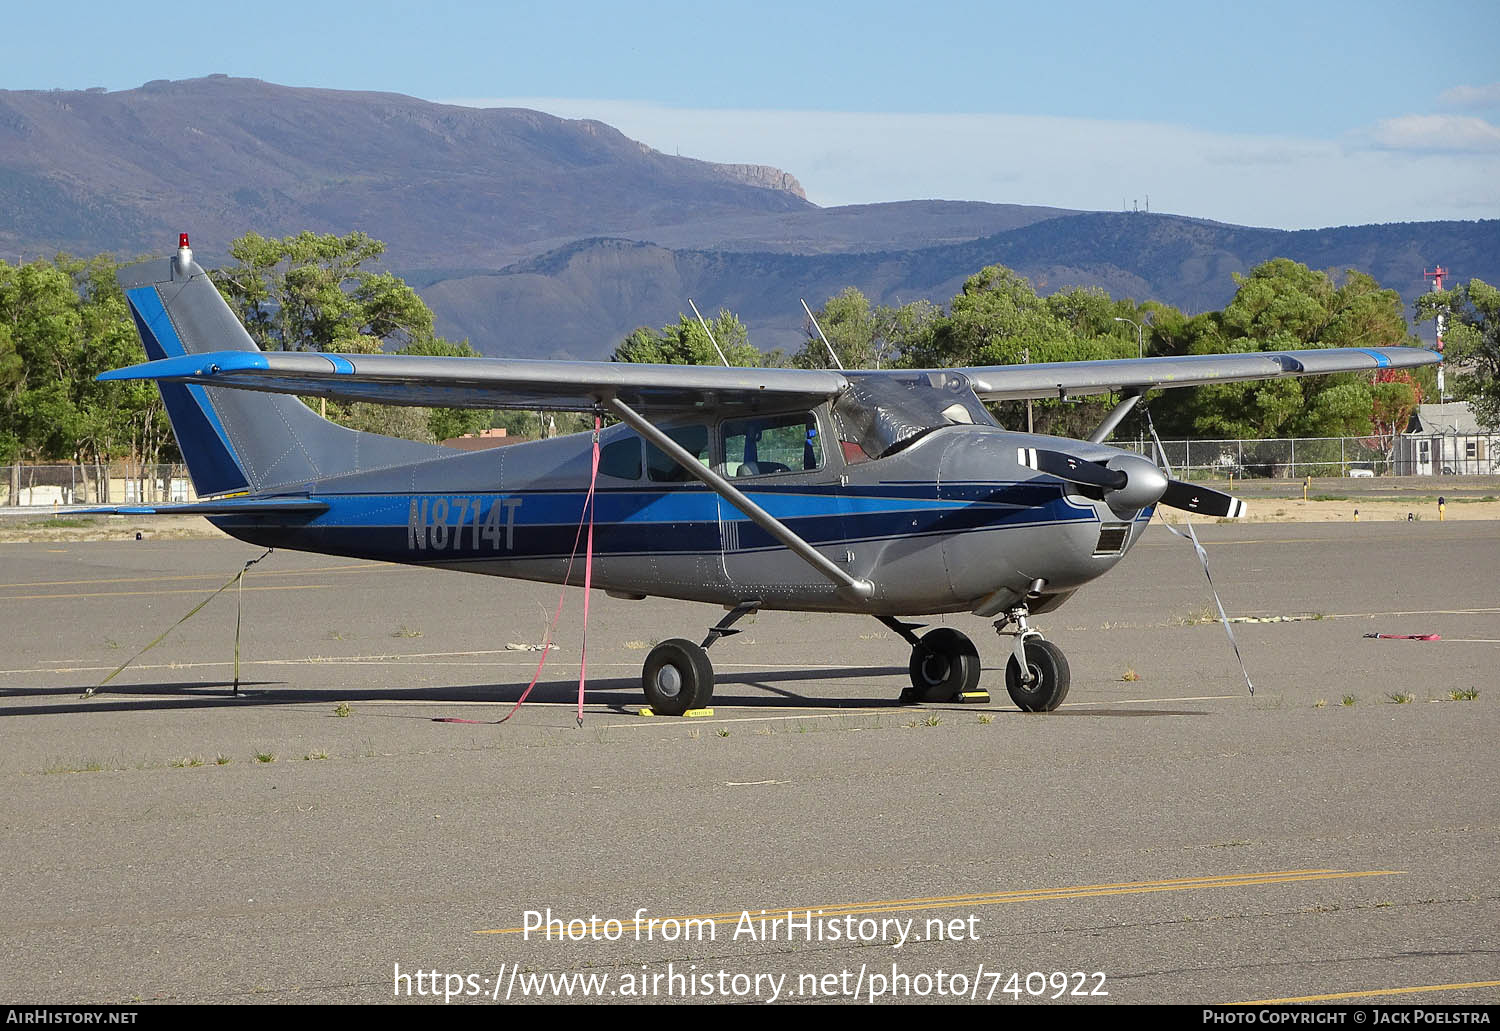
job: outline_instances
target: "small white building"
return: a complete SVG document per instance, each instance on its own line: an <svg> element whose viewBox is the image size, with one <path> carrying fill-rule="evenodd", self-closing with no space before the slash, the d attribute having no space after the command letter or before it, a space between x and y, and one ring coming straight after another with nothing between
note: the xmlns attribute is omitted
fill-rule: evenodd
<svg viewBox="0 0 1500 1031"><path fill-rule="evenodd" d="M1500 475L1500 431L1481 427L1467 402L1419 405L1406 432L1397 441L1393 463L1395 475Z"/></svg>

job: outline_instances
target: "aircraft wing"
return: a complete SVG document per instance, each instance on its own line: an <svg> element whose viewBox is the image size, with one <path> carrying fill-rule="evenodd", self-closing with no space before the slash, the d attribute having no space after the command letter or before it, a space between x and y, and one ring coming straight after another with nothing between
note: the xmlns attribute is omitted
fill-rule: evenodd
<svg viewBox="0 0 1500 1031"><path fill-rule="evenodd" d="M540 360L297 352L223 351L177 356L103 373L100 380L148 379L388 404L459 408L589 410L611 397L643 411L677 411L763 403L813 406L846 390L850 377L882 375L870 370L771 369ZM1436 352L1415 348L1342 348L1214 354L962 368L979 396L990 401L1160 389L1296 376L1424 366L1441 360Z"/></svg>
<svg viewBox="0 0 1500 1031"><path fill-rule="evenodd" d="M147 379L390 404L455 408L589 410L611 397L643 410L688 410L705 406L716 408L765 402L813 407L849 386L844 374L828 370L743 368L569 361L297 352L221 351L166 358L100 374L100 380Z"/></svg>
<svg viewBox="0 0 1500 1031"><path fill-rule="evenodd" d="M957 370L968 376L976 393L986 401L1071 396L1132 390L1140 391L1231 382L1275 379L1281 377L1410 368L1437 363L1442 357L1436 352L1417 348L1400 347L1394 348L1339 348L1212 354L965 368Z"/></svg>

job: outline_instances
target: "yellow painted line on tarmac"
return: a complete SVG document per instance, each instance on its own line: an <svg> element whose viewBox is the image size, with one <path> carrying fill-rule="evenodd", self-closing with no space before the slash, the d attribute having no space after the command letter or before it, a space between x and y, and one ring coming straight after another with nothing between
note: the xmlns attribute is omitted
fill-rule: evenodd
<svg viewBox="0 0 1500 1031"><path fill-rule="evenodd" d="M40 594L0 596L0 601L96 598L179 595L183 594L202 595L202 588L185 588L150 591L125 591L83 592L60 594ZM272 585L243 587L244 592L261 591L291 591L324 589L334 585L328 584L311 584L309 585Z"/></svg>
<svg viewBox="0 0 1500 1031"><path fill-rule="evenodd" d="M717 925L740 922L745 912L752 913L752 919L772 918L779 913L799 914L808 911L824 916L866 915L994 905L1022 902L1101 897L1213 888L1250 887L1288 883L1396 875L1404 871L1381 870L1352 872L1332 869L1305 869L1251 874L1207 876L1154 881L1122 882L1057 888L821 905L815 906L799 905L753 908L738 911L687 916L653 917L657 924L670 920ZM523 927L477 930L474 934L522 934L528 930ZM620 921L623 926L636 931L649 926L649 920L632 919Z"/></svg>
<svg viewBox="0 0 1500 1031"><path fill-rule="evenodd" d="M1389 988L1272 999L1257 1000L1234 1004L1248 1006L1311 1003L1361 998L1492 987L1500 986L1500 980Z"/></svg>

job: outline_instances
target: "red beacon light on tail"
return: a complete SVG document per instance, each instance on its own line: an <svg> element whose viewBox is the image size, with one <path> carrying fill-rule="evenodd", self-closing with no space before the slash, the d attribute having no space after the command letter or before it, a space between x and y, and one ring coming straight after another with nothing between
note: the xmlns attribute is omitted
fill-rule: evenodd
<svg viewBox="0 0 1500 1031"><path fill-rule="evenodd" d="M184 279L189 276L193 258L188 233L179 233L179 244L176 259L176 275Z"/></svg>

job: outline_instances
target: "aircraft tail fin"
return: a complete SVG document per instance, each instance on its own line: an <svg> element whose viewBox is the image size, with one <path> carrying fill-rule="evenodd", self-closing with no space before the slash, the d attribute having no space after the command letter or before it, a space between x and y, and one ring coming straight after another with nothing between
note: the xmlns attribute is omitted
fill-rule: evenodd
<svg viewBox="0 0 1500 1031"><path fill-rule="evenodd" d="M158 383L166 409L197 493L203 498L240 492L303 491L321 480L358 471L411 463L445 452L435 446L346 429L321 418L294 396L260 394L189 384ZM152 360L213 351L260 351L203 269L196 264L184 233L175 257L133 264L120 270L119 279L145 350Z"/></svg>

